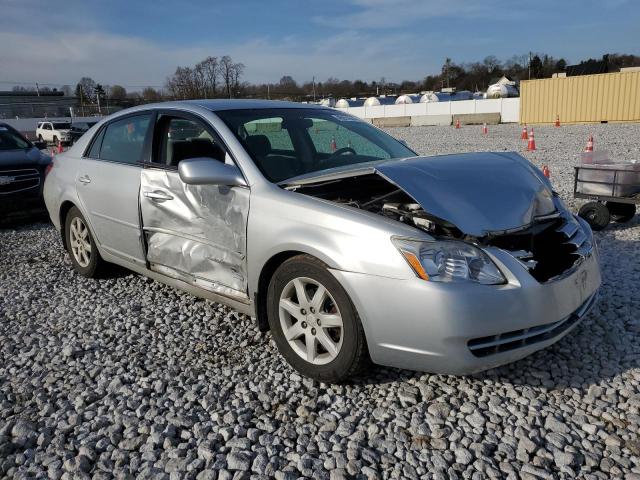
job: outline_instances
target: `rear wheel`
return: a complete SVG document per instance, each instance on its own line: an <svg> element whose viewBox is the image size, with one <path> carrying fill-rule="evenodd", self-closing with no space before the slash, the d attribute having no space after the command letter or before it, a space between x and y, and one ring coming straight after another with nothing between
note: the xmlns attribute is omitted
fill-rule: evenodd
<svg viewBox="0 0 640 480"><path fill-rule="evenodd" d="M608 224L610 220L610 212L604 204L597 202L588 202L581 207L578 214L580 217L587 221L593 230L598 231L604 229Z"/></svg>
<svg viewBox="0 0 640 480"><path fill-rule="evenodd" d="M636 212L636 208L635 204L614 202L606 202L606 206L612 218L615 222L622 223L630 221L634 217Z"/></svg>
<svg viewBox="0 0 640 480"><path fill-rule="evenodd" d="M82 275L89 278L94 278L99 276L104 270L104 262L99 253L85 219L76 207L72 207L68 212L65 223L65 232L66 244L72 264L75 270Z"/></svg>
<svg viewBox="0 0 640 480"><path fill-rule="evenodd" d="M325 382L341 382L361 371L370 362L363 328L353 304L340 284L321 262L314 258L306 255L299 255L284 262L275 272L268 289L268 318L272 334L279 351L290 364L303 375Z"/></svg>

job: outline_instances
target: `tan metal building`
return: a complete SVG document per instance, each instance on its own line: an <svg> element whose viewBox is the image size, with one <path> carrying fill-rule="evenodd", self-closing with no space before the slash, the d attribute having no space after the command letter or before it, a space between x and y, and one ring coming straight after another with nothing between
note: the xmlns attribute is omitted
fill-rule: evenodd
<svg viewBox="0 0 640 480"><path fill-rule="evenodd" d="M554 123L558 114L561 123L613 122L640 122L640 72L629 71L625 72L522 81L520 85L520 122L529 124L544 123Z"/></svg>

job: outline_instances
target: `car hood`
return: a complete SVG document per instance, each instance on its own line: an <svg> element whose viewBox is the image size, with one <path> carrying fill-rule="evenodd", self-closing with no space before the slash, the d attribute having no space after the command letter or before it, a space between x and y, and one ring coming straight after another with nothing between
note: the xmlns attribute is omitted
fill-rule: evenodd
<svg viewBox="0 0 640 480"><path fill-rule="evenodd" d="M0 151L0 169L32 167L38 165L44 165L50 162L51 158L34 147L30 149L16 150Z"/></svg>
<svg viewBox="0 0 640 480"><path fill-rule="evenodd" d="M534 165L515 152L482 152L425 157L416 157L368 164L354 165L352 170L342 168L316 176L289 180L286 185L301 185L345 177L376 173L397 186L418 202L427 213L454 225L465 234L480 237L488 234L520 229L532 223L536 218L552 214L556 211L551 184Z"/></svg>

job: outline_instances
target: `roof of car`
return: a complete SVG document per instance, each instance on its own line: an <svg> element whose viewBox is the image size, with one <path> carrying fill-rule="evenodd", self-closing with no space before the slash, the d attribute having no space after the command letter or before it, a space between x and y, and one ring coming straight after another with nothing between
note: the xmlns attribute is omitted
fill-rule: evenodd
<svg viewBox="0 0 640 480"><path fill-rule="evenodd" d="M243 109L262 109L285 108L327 108L314 104L305 104L296 102L255 99L198 99L194 100L186 100L175 103L195 104L212 111Z"/></svg>

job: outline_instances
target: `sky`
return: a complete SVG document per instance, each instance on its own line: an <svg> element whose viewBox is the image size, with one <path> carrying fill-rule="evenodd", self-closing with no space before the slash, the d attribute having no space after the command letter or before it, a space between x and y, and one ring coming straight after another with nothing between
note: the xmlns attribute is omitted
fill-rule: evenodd
<svg viewBox="0 0 640 480"><path fill-rule="evenodd" d="M74 85L84 75L106 85L120 84L132 90L146 86L162 86L177 66L191 66L207 56L229 55L246 66L243 80L255 83L267 82L276 83L285 74L300 82L327 78L395 81L420 79L438 72L447 56L457 63L480 61L490 54L503 60L532 51L566 58L570 63L611 52L640 54L640 0L525 0L509 2L502 0L342 0L303 1L267 0L156 0L152 1L120 0L0 0L0 90L10 89L13 83L29 84Z"/></svg>

